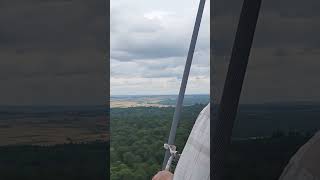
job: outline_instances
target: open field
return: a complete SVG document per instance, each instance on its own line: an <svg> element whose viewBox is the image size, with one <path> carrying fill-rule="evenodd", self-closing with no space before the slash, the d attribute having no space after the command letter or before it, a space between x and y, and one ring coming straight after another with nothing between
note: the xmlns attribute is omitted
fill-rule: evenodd
<svg viewBox="0 0 320 180"><path fill-rule="evenodd" d="M109 159L108 155L109 149L109 124L107 116L107 110L105 106L0 106L0 179L12 179L10 180L29 179L37 180L43 179L54 180L58 179L63 180L100 179L108 179L109 175Z"/></svg>
<svg viewBox="0 0 320 180"><path fill-rule="evenodd" d="M106 114L103 110L103 108L87 108L81 108L81 109L65 107L61 108L54 107L41 108L37 107L29 108L31 107L10 108L2 108L0 114L0 145L21 145L25 144L40 145L48 145L68 143L87 142L98 140L105 141L109 139L108 124Z"/></svg>

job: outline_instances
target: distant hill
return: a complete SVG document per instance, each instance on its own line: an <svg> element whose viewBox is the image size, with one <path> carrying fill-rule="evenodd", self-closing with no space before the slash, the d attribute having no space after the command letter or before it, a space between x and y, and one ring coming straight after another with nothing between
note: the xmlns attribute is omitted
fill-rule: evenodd
<svg viewBox="0 0 320 180"><path fill-rule="evenodd" d="M111 108L116 107L120 107L124 108L129 107L151 107L149 106L156 107L168 107L176 105L177 95L119 95L117 96L111 96L110 100L110 104ZM196 104L206 104L208 103L210 99L210 95L206 94L197 94L195 95L185 95L184 102L184 106L188 106Z"/></svg>

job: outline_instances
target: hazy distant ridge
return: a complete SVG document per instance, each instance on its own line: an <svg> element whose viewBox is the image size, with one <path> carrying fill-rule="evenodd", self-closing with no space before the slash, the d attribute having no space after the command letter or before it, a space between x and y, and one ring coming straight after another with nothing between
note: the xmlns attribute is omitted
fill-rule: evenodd
<svg viewBox="0 0 320 180"><path fill-rule="evenodd" d="M110 104L111 108L114 107L120 107L124 108L129 107L150 107L148 106L157 107L165 107L174 106L176 103L177 95L119 95L115 96L111 96L110 99ZM210 96L205 94L199 94L195 95L186 95L184 99L184 105L205 104L209 103Z"/></svg>

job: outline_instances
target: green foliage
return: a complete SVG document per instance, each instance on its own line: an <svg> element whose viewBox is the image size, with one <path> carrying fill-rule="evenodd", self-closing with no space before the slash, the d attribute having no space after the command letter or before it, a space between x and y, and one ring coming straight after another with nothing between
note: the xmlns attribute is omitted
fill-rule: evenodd
<svg viewBox="0 0 320 180"><path fill-rule="evenodd" d="M294 154L311 136L319 123L318 118L319 112L315 112L305 111L305 107L277 106L255 105L241 106L234 130L233 139L226 162L224 179L233 180L261 180L278 179L285 166ZM174 110L173 108L136 107L132 108L119 108L111 109L111 180L150 180L155 173L160 170L164 154L163 143L167 141ZM176 143L179 152L181 152L193 126L195 120L205 105L198 105L184 107L183 115L178 128ZM308 117L307 123L302 117Z"/></svg>
<svg viewBox="0 0 320 180"><path fill-rule="evenodd" d="M171 107L164 107L160 108L156 107L135 107L131 108L111 108L111 147L110 151L111 163L111 180L150 180L155 173L161 169L164 153L163 145L167 140L171 125L172 117L175 109ZM177 132L176 139L176 144L179 152L181 152L186 142L195 120L200 112L204 107L204 105L197 104L192 106L184 106L182 116Z"/></svg>

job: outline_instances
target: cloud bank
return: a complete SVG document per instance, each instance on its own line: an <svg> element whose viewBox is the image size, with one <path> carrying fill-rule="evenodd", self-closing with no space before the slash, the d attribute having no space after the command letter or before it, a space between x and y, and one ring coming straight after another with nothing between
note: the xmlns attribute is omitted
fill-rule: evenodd
<svg viewBox="0 0 320 180"><path fill-rule="evenodd" d="M0 80L1 86L0 97L2 105L76 105L105 104L106 88L106 62L105 58L106 50L106 36L108 28L108 21L106 1L102 0L90 1L92 0L79 0L75 1L67 0L54 0L50 1L34 0L27 1L19 0L5 0L0 2Z"/></svg>
<svg viewBox="0 0 320 180"><path fill-rule="evenodd" d="M300 1L296 0L282 0L278 1L263 1L256 29L255 35L241 97L241 103L289 102L300 101L320 101L320 85L319 81L320 71L320 37L318 33L320 30L320 14L318 10L320 7L320 2L315 0ZM212 32L211 36L213 40L212 47L213 79L214 97L219 101L222 91L233 42L243 1L229 0L224 1L216 0L213 6Z"/></svg>
<svg viewBox="0 0 320 180"><path fill-rule="evenodd" d="M126 0L121 0L117 1L111 1L111 49L111 95L128 94L177 94L179 89L192 32L199 2L190 0L184 1L180 0L176 1L171 1L167 0L161 1L153 1L139 0L134 2ZM187 93L209 93L209 79L210 47L209 43L210 31L209 25L210 14L209 10L210 2L209 0L206 5L200 30L196 49L190 74L190 79L187 86Z"/></svg>

